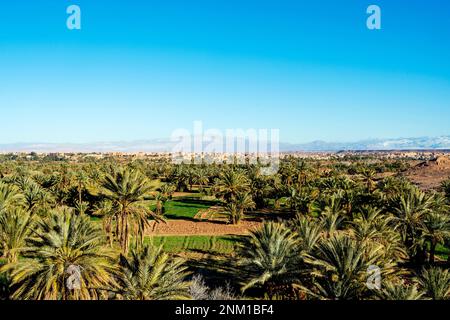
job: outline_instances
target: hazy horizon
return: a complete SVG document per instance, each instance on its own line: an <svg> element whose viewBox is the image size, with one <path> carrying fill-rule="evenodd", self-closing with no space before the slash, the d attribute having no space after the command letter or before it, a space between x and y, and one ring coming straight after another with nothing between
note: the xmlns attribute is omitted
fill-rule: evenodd
<svg viewBox="0 0 450 320"><path fill-rule="evenodd" d="M201 149L195 149L195 144L191 144L193 139L180 150L178 142L170 139L136 140L138 141L107 141L87 143L44 143L40 142L30 143L0 144L0 153L21 152L41 152L45 153L56 152L108 153L113 152L138 153L143 152L169 152L176 153L181 151L190 153L195 152L217 153L266 152L311 152L362 151L415 150L450 150L450 136L432 137L390 139L382 140L378 139L366 140L351 142L338 142L312 141L308 143L298 144L285 143L282 141L270 141L264 143L267 149L254 149L255 144L250 144L251 139L245 138L244 147L238 147L236 137L233 137L233 149L221 149L229 145L224 139L221 147L215 147L214 152L210 149L212 146L208 140L202 140ZM258 146L263 141L255 140Z"/></svg>

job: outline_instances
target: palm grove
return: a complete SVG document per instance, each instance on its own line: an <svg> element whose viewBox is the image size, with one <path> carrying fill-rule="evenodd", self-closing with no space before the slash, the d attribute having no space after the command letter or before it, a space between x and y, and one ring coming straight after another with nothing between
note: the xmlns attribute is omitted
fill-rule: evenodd
<svg viewBox="0 0 450 320"><path fill-rule="evenodd" d="M176 165L165 159L125 160L111 156L101 160L87 159L69 161L34 155L31 159L5 154L0 163L0 295L2 299L163 299L260 298L283 299L448 299L450 295L450 263L447 258L450 241L450 181L444 182L439 190L424 192L402 177L401 173L408 165L406 161L383 161L365 158L331 159L327 161L302 160L292 157L282 159L279 173L269 176L261 175L259 165L215 164L192 165L186 164ZM251 212L255 215L269 211L271 215L261 215L264 222L248 236L243 236L229 262L234 267L235 281L224 288L209 288L200 275L193 273L184 259L146 240L155 224L165 223L165 207L175 191L199 193L216 199L231 224L238 224ZM381 271L381 288L375 290L367 286L368 268L375 265ZM74 268L78 272L76 286L70 286ZM388 177L380 178L377 173L392 172Z"/></svg>

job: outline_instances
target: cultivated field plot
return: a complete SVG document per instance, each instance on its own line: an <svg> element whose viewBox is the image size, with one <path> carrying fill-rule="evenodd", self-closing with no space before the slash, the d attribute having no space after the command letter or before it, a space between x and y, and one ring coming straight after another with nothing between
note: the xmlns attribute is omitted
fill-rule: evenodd
<svg viewBox="0 0 450 320"><path fill-rule="evenodd" d="M242 240L243 236L163 236L165 237L157 236L152 237L148 237L145 239L146 243L151 243L155 245L163 245L165 251L174 253L187 252L194 252L214 254L231 254L235 252L236 248Z"/></svg>

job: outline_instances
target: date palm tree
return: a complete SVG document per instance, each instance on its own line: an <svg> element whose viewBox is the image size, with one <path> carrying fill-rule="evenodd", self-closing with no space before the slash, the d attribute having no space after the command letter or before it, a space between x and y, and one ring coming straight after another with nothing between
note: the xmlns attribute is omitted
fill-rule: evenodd
<svg viewBox="0 0 450 320"><path fill-rule="evenodd" d="M196 176L195 180L196 182L199 186L199 190L201 191L205 188L203 187L208 185L210 180L207 171L204 169L200 169L196 171Z"/></svg>
<svg viewBox="0 0 450 320"><path fill-rule="evenodd" d="M0 210L6 209L11 209L21 204L23 200L23 196L15 185L9 184L2 182L0 182Z"/></svg>
<svg viewBox="0 0 450 320"><path fill-rule="evenodd" d="M376 173L373 169L371 169L363 167L359 172L366 187L366 189L369 193L373 191L375 188L375 181L374 181Z"/></svg>
<svg viewBox="0 0 450 320"><path fill-rule="evenodd" d="M128 251L130 238L131 234L135 237L137 246L142 244L146 228L150 226L148 220L151 216L157 222L164 220L161 216L151 211L144 201L150 197L150 192L153 188L145 176L134 170L130 169L118 169L111 174L107 174L100 183L100 195L111 202L112 206L112 210L109 214L109 221L115 222L115 234L116 238L120 244L122 252L126 254Z"/></svg>
<svg viewBox="0 0 450 320"><path fill-rule="evenodd" d="M183 192L188 187L189 183L189 176L188 169L183 165L181 165L176 167L172 175L171 179L175 182L177 187L177 191Z"/></svg>
<svg viewBox="0 0 450 320"><path fill-rule="evenodd" d="M230 225L231 224L236 224L241 220L242 216L240 216L240 211L237 206L235 202L231 202L227 204L226 204L224 208L224 213L228 216Z"/></svg>
<svg viewBox="0 0 450 320"><path fill-rule="evenodd" d="M88 179L87 175L84 170L81 169L74 174L74 179L76 183L76 187L78 198L78 203L82 203L83 201L82 197L83 193L83 191L86 187L86 184Z"/></svg>
<svg viewBox="0 0 450 320"><path fill-rule="evenodd" d="M189 274L183 260L179 258L171 258L167 253L163 252L162 246L146 245L139 250L133 249L128 257L121 255L120 260L120 274L119 278L120 294L123 299L138 300L165 300L186 299L190 298L189 291L189 283L185 279Z"/></svg>
<svg viewBox="0 0 450 320"><path fill-rule="evenodd" d="M446 197L448 202L450 203L450 179L448 179L441 183L441 188L444 193Z"/></svg>
<svg viewBox="0 0 450 320"><path fill-rule="evenodd" d="M316 200L319 196L319 190L313 188L303 187L300 189L293 187L289 190L289 194L287 198L287 203L289 204L290 208L293 212L311 215L317 210Z"/></svg>
<svg viewBox="0 0 450 320"><path fill-rule="evenodd" d="M337 300L359 299L363 297L367 289L366 284L368 267L372 265L377 265L377 258L376 249L369 253L363 243L356 241L345 235L335 235L328 239L320 243L317 248L312 254L306 255L305 262L310 265L312 278L311 281L311 287L303 287L306 293L313 298Z"/></svg>
<svg viewBox="0 0 450 320"><path fill-rule="evenodd" d="M255 203L252 198L252 197L249 193L245 192L241 192L236 195L236 196L237 197L232 200L236 207L237 212L238 210L237 219L233 219L231 222L236 225L244 216L244 212L247 210L256 208L255 207Z"/></svg>
<svg viewBox="0 0 450 320"><path fill-rule="evenodd" d="M175 192L175 188L172 185L168 184L164 184L160 187L160 191L156 193L155 197L156 205L155 213L160 216L164 214L165 212L165 205L168 200L172 198L173 193Z"/></svg>
<svg viewBox="0 0 450 320"><path fill-rule="evenodd" d="M0 251L9 264L16 262L21 251L23 251L25 247L25 243L32 231L34 222L31 212L18 208L8 210L4 210L0 211Z"/></svg>
<svg viewBox="0 0 450 320"><path fill-rule="evenodd" d="M379 299L384 300L420 300L423 296L424 293L418 289L417 284L412 284L408 285L403 282L396 283L392 282L387 282L383 284L383 290L377 291L377 295Z"/></svg>
<svg viewBox="0 0 450 320"><path fill-rule="evenodd" d="M425 226L425 218L431 210L433 203L433 196L430 196L415 188L411 188L406 194L401 194L391 200L390 208L394 214L398 230L407 249L410 259L417 264L423 264L425 257L424 239L423 235Z"/></svg>
<svg viewBox="0 0 450 320"><path fill-rule="evenodd" d="M334 234L340 229L344 222L344 217L338 212L334 212L330 210L330 207L326 207L324 211L322 213L320 219L321 224L325 233L326 237L329 238Z"/></svg>
<svg viewBox="0 0 450 320"><path fill-rule="evenodd" d="M169 199L171 199L175 191L175 187L173 185L166 183L164 184L162 184L160 188L160 191L163 196Z"/></svg>
<svg viewBox="0 0 450 320"><path fill-rule="evenodd" d="M428 269L424 269L418 278L420 287L425 291L425 295L434 300L444 300L450 298L450 275L449 271L437 267L433 267Z"/></svg>
<svg viewBox="0 0 450 320"><path fill-rule="evenodd" d="M266 204L267 198L271 190L270 178L266 175L261 174L260 169L261 168L255 167L250 170L250 191L255 204L255 208L259 209L263 208Z"/></svg>
<svg viewBox="0 0 450 320"><path fill-rule="evenodd" d="M380 209L369 206L364 206L355 216L351 224L354 237L356 240L363 243L369 247L377 247L381 246L381 251L386 259L391 259L397 262L403 262L407 257L401 238L397 231L395 230L394 217L390 214L385 213Z"/></svg>
<svg viewBox="0 0 450 320"><path fill-rule="evenodd" d="M48 192L46 191L36 183L31 183L26 185L23 191L23 201L24 205L28 211L34 213L40 209L48 209L52 203L52 199Z"/></svg>
<svg viewBox="0 0 450 320"><path fill-rule="evenodd" d="M290 227L297 233L299 241L299 248L302 254L309 254L316 249L323 237L323 226L320 221L311 219L304 216L299 215L291 222Z"/></svg>
<svg viewBox="0 0 450 320"><path fill-rule="evenodd" d="M431 212L426 215L424 222L424 238L428 241L430 246L429 257L429 263L434 264L435 260L435 256L436 246L439 244L443 244L446 240L450 238L450 216L446 214L443 214L435 212Z"/></svg>
<svg viewBox="0 0 450 320"><path fill-rule="evenodd" d="M240 269L244 274L245 278L242 288L243 292L252 287L258 286L262 286L265 292L271 297L275 296L276 294L284 291L284 287L290 287L295 280L299 270L296 264L298 260L297 251L298 242L291 230L282 224L271 222L265 222L261 228L251 232L250 235L239 248L239 260L238 265Z"/></svg>
<svg viewBox="0 0 450 320"><path fill-rule="evenodd" d="M229 169L231 170L226 170L221 173L215 184L215 190L217 195L225 200L228 204L232 198L236 198L237 194L242 192L246 192L250 190L250 182L243 171Z"/></svg>
<svg viewBox="0 0 450 320"><path fill-rule="evenodd" d="M102 296L102 288L111 286L112 282L114 255L104 247L104 236L100 229L90 222L89 217L81 215L76 215L68 209L64 209L57 211L52 211L47 218L39 218L32 234L27 241L27 246L21 251L24 258L14 263L7 264L3 269L11 272L12 285L15 290L12 295L13 299L52 300L60 299L64 300L73 299L96 299Z"/></svg>

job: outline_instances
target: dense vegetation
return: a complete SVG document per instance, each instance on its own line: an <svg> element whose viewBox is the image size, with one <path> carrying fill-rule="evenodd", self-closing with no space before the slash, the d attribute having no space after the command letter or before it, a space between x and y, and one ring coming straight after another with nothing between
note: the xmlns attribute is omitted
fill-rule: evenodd
<svg viewBox="0 0 450 320"><path fill-rule="evenodd" d="M320 160L302 160L292 157L283 158L278 174L268 176L260 174L260 166L230 164L176 165L165 159L126 159L115 157L92 159L80 156L75 160L33 154L26 157L7 155L0 158L0 293L2 299L233 299L243 298L300 299L448 299L450 295L449 251L450 235L450 181L444 182L440 190L424 192L399 175L408 167L408 162L358 158ZM199 210L214 204L220 206L229 224L238 224L250 216L264 222L248 236L234 237L149 237L155 224L174 218L192 219ZM219 256L212 266L217 268L214 283L210 285L208 275L201 266L193 267L187 254L189 250L212 251ZM191 203L172 199L177 191L195 195L201 200ZM380 287L369 286L374 270L380 273ZM220 272L226 272L226 277L220 278Z"/></svg>

